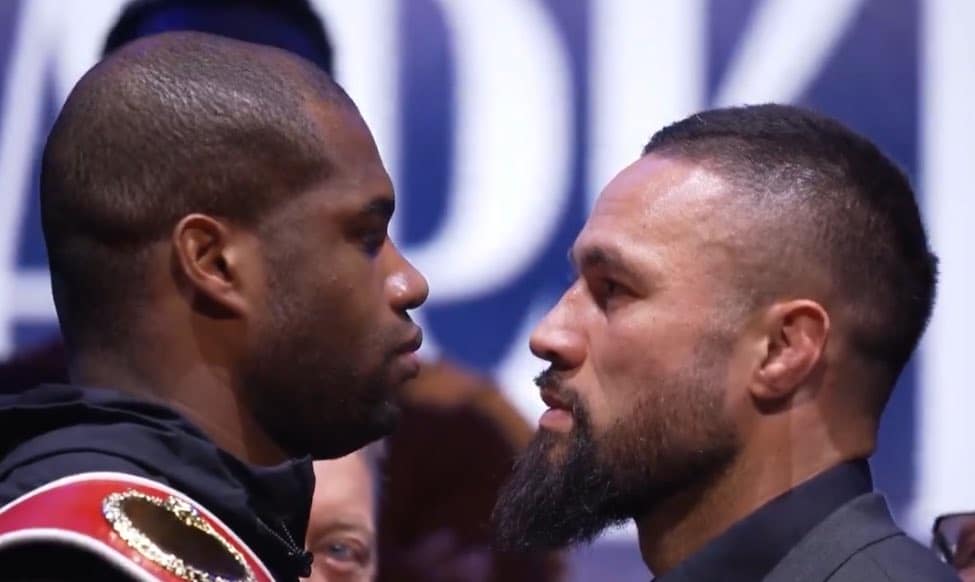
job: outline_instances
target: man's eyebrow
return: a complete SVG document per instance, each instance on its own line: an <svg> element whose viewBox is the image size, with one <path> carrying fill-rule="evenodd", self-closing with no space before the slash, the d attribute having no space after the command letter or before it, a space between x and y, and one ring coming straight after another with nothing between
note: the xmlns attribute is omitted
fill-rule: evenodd
<svg viewBox="0 0 975 582"><path fill-rule="evenodd" d="M627 275L634 275L635 273L629 264L617 250L599 246L588 246L578 252L574 246L569 252L568 259L576 272L587 269L609 269Z"/></svg>
<svg viewBox="0 0 975 582"><path fill-rule="evenodd" d="M318 539L334 533L356 533L366 535L372 541L375 532L368 526L356 522L343 519L338 519L328 523L316 532Z"/></svg>

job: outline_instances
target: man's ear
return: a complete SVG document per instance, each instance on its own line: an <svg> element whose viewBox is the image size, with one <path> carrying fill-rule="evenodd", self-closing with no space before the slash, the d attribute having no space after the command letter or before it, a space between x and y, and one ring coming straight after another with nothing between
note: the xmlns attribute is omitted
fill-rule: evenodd
<svg viewBox="0 0 975 582"><path fill-rule="evenodd" d="M757 371L756 380L752 385L753 396L761 400L776 401L791 397L813 372L822 359L830 329L830 321L826 310L816 301L801 299L774 304L768 311L763 321L766 334L765 339L767 343L765 357Z"/></svg>
<svg viewBox="0 0 975 582"><path fill-rule="evenodd" d="M183 283L194 296L194 304L209 306L212 315L237 316L246 313L248 302L243 292L242 265L244 252L243 241L224 223L212 217L201 214L190 214L181 219L173 230L172 243L176 261L174 266L178 271Z"/></svg>

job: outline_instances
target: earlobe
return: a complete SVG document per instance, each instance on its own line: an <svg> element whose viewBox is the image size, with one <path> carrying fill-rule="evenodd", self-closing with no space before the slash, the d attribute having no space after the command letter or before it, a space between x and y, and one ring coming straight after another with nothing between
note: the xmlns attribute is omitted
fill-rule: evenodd
<svg viewBox="0 0 975 582"><path fill-rule="evenodd" d="M757 372L757 380L753 389L754 396L762 400L777 401L789 398L796 394L821 363L829 332L829 318L824 308L816 302L809 300L795 300L774 305L769 311L766 321L767 353Z"/></svg>
<svg viewBox="0 0 975 582"><path fill-rule="evenodd" d="M237 264L237 252L233 232L224 223L207 215L192 214L182 218L173 230L172 243L176 261L176 266L182 287L191 294L194 305L216 316L230 316L242 314L246 306L241 290L240 273Z"/></svg>

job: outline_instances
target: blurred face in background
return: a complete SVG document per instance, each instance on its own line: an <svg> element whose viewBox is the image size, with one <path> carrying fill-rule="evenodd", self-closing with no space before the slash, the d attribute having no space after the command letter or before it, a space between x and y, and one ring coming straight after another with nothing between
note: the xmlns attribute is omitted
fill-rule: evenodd
<svg viewBox="0 0 975 582"><path fill-rule="evenodd" d="M359 451L338 459L314 462L316 482L307 536L307 548L314 556L311 576L307 580L314 582L366 582L375 580L377 565L375 519L374 478L365 453Z"/></svg>

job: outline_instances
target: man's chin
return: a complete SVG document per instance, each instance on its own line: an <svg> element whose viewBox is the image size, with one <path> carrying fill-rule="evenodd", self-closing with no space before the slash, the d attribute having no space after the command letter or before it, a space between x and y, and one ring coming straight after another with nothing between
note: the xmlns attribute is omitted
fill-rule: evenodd
<svg viewBox="0 0 975 582"><path fill-rule="evenodd" d="M380 429L373 429L369 431L362 431L354 435L348 435L340 441L333 441L323 444L321 444L312 451L311 455L313 459L318 460L336 459L350 454L374 442L378 441L392 433L392 429L384 428Z"/></svg>
<svg viewBox="0 0 975 582"><path fill-rule="evenodd" d="M499 495L492 518L498 547L519 551L547 550L590 541L607 527L616 523L615 514L608 511L616 495L616 484L604 465L599 462L587 419L579 416L570 431L550 430L541 427L516 464L513 473Z"/></svg>
<svg viewBox="0 0 975 582"><path fill-rule="evenodd" d="M414 352L408 353L399 353L395 354L387 361L386 376L387 380L385 384L388 386L391 392L398 393L403 387L406 384L417 377L420 373L422 368L422 364L418 354Z"/></svg>
<svg viewBox="0 0 975 582"><path fill-rule="evenodd" d="M574 437L573 433L568 433L539 429L530 445L541 453L533 458L535 463L549 465L544 469L558 468L564 466L570 453ZM540 470L544 467L536 467Z"/></svg>
<svg viewBox="0 0 975 582"><path fill-rule="evenodd" d="M372 425L374 429L374 440L391 435L399 424L402 414L402 410L399 404L392 400L388 400L383 402L379 411L377 412Z"/></svg>
<svg viewBox="0 0 975 582"><path fill-rule="evenodd" d="M392 400L384 400L374 408L367 421L363 422L359 430L353 431L358 433L360 444L355 448L359 448L391 435L399 424L402 414L402 408Z"/></svg>
<svg viewBox="0 0 975 582"><path fill-rule="evenodd" d="M326 432L319 435L310 451L311 456L316 459L334 459L344 456L392 434L398 425L401 414L400 406L388 401L376 407L365 417L358 420L348 419L339 426L331 425Z"/></svg>

